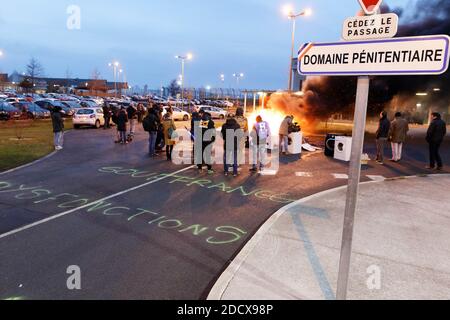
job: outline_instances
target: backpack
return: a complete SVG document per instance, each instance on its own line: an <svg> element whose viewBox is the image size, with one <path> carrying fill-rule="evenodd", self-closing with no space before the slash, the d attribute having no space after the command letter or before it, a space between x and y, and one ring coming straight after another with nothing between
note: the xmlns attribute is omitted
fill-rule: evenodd
<svg viewBox="0 0 450 320"><path fill-rule="evenodd" d="M149 115L143 119L143 129L147 132L157 131L157 124L155 120L155 117L151 115Z"/></svg>

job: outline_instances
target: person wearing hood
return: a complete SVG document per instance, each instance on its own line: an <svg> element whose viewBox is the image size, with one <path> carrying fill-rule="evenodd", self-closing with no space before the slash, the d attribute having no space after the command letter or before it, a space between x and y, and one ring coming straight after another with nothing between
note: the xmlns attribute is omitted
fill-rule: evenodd
<svg viewBox="0 0 450 320"><path fill-rule="evenodd" d="M235 178L238 174L238 149L240 146L244 136L244 132L239 124L235 118L228 118L225 123L222 127L221 134L224 141L224 173L227 177L229 173L229 168L232 163L233 166L233 175Z"/></svg>
<svg viewBox="0 0 450 320"><path fill-rule="evenodd" d="M384 111L380 113L380 119L378 129L376 133L376 139L377 155L376 159L377 163L383 165L384 163L384 159L385 145L388 140L390 129L390 122L387 117L387 112Z"/></svg>
<svg viewBox="0 0 450 320"><path fill-rule="evenodd" d="M61 113L62 109L61 107L55 107L52 111L51 116L53 129L54 137L54 142L55 150L59 151L63 149L64 131L64 121Z"/></svg>

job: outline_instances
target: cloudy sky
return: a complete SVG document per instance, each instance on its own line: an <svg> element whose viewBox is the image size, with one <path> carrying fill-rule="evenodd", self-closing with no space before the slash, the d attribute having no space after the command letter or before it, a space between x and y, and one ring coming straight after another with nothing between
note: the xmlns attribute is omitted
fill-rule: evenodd
<svg viewBox="0 0 450 320"><path fill-rule="evenodd" d="M246 73L241 87L252 88L279 89L287 87L287 72L289 60L291 23L281 13L282 6L289 2L298 9L311 8L314 12L313 16L299 19L296 42L297 46L304 42L335 41L340 39L343 21L360 10L357 0L206 0L130 0L126 1L106 0L17 0L11 1L1 0L0 23L0 49L5 53L0 60L0 71L11 73L14 69L22 73L31 56L38 59L45 68L45 75L53 77L65 77L67 69L75 77L90 77L94 69L98 68L103 78L112 79L113 73L107 63L115 60L120 61L126 73L127 80L133 85L147 85L155 89L165 85L180 74L180 63L173 56L191 51L195 58L186 65L186 81L189 86L220 86L219 74L226 74L226 86L236 86L232 74L238 72ZM81 29L70 30L67 26L68 15L67 10L70 5L77 5L81 11ZM392 7L409 7L412 0L385 0Z"/></svg>

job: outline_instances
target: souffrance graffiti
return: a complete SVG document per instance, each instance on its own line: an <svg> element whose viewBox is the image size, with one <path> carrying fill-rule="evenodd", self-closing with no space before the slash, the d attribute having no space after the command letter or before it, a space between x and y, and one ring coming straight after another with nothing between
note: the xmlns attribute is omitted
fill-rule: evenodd
<svg viewBox="0 0 450 320"><path fill-rule="evenodd" d="M212 180L202 178L185 176L183 175L174 175L169 179L165 180L164 183L173 184L182 184L187 187L195 187L222 192L229 195L233 195L237 194L243 197L254 197L260 200L275 202L275 203L288 204L293 202L296 200L290 198L289 194L281 193L281 194L270 190L257 188L255 189L251 189L245 186L232 186L223 181L219 182L215 182ZM98 170L98 172L122 176L126 176L137 179L142 179L148 181L155 180L168 175L169 174L119 167L103 167Z"/></svg>
<svg viewBox="0 0 450 320"><path fill-rule="evenodd" d="M40 185L15 184L7 181L0 181L0 196L4 197L7 195L16 200L21 201L27 201L27 205L32 205L37 206L42 204L49 205L58 210L68 210L82 206L89 205L82 212L90 214L97 213L107 217L113 217L122 218L124 222L130 223L141 222L147 223L150 227L155 227L159 229L195 237L211 245L225 245L238 242L248 233L241 228L227 225L215 226L188 223L178 218L174 218L142 208L132 208L108 201L100 202L96 202L88 197L71 193L56 193L51 190Z"/></svg>

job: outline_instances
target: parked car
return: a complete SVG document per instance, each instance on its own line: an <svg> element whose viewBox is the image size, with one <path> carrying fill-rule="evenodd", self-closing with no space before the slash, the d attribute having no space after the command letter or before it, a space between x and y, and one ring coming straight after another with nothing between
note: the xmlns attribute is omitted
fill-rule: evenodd
<svg viewBox="0 0 450 320"><path fill-rule="evenodd" d="M188 112L184 111L177 107L172 107L173 113L172 117L174 121L175 120L186 121L190 120L190 115ZM164 109L166 112L163 112L163 116L167 111L169 107L164 107Z"/></svg>
<svg viewBox="0 0 450 320"><path fill-rule="evenodd" d="M211 117L214 118L223 120L224 119L228 116L228 112L227 111L217 107L209 106L201 106L197 109L200 111L203 111L208 113L211 114Z"/></svg>
<svg viewBox="0 0 450 320"><path fill-rule="evenodd" d="M40 107L36 104L31 102L17 102L12 104L13 106L21 112L23 117L24 116L30 119L40 119L49 118L50 116L50 111L44 109Z"/></svg>
<svg viewBox="0 0 450 320"><path fill-rule="evenodd" d="M74 112L73 110L65 105L59 101L55 100L48 99L44 100L39 100L35 102L38 106L51 112L56 107L60 107L62 110L63 117L69 117L73 116Z"/></svg>
<svg viewBox="0 0 450 320"><path fill-rule="evenodd" d="M14 107L10 104L6 102L0 102L0 120L6 121L7 120L14 119L18 119L21 117L21 113L18 109Z"/></svg>
<svg viewBox="0 0 450 320"><path fill-rule="evenodd" d="M7 98L6 97L5 102L9 103L13 103L22 101L26 101L25 100L24 98L14 97L9 97L11 98Z"/></svg>
<svg viewBox="0 0 450 320"><path fill-rule="evenodd" d="M82 105L79 103L75 101L71 100L69 102L69 100L67 101L61 101L62 104L71 109L74 110L75 113L76 109L78 109L82 108Z"/></svg>
<svg viewBox="0 0 450 320"><path fill-rule="evenodd" d="M80 103L80 105L84 108L97 108L100 106L97 103L92 100L82 100Z"/></svg>
<svg viewBox="0 0 450 320"><path fill-rule="evenodd" d="M96 107L98 108L82 108L77 110L73 116L73 125L75 129L78 129L82 126L89 126L97 128L97 129L104 125L104 120L103 109Z"/></svg>

